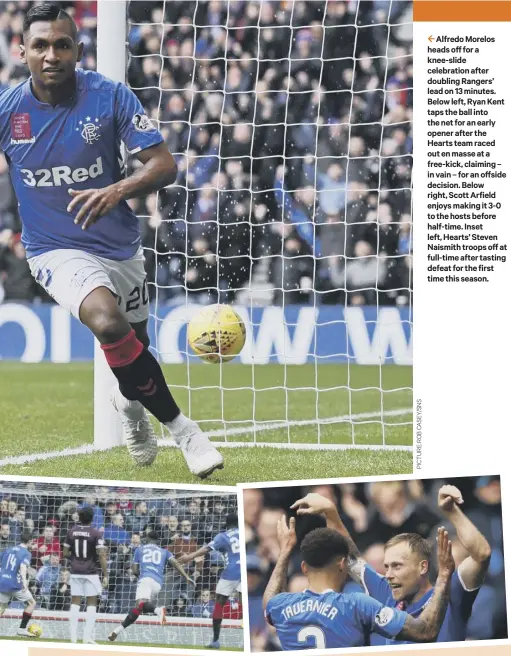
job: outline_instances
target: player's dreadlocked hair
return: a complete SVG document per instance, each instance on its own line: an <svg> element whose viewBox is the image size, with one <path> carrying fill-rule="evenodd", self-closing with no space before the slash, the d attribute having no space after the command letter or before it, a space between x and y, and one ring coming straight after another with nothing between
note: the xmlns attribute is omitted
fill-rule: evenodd
<svg viewBox="0 0 511 656"><path fill-rule="evenodd" d="M155 529L151 529L146 531L145 536L148 542L150 543L159 544L159 534Z"/></svg>
<svg viewBox="0 0 511 656"><path fill-rule="evenodd" d="M300 548L301 555L306 564L313 568L322 568L331 564L335 559L339 558L348 557L349 549L346 539L335 530L327 528L318 528L307 533L302 542Z"/></svg>
<svg viewBox="0 0 511 656"><path fill-rule="evenodd" d="M94 510L89 505L84 507L78 510L78 515L80 523L84 525L88 525L92 524L94 517Z"/></svg>
<svg viewBox="0 0 511 656"><path fill-rule="evenodd" d="M229 513L226 518L226 529L237 528L238 526L238 518L237 514L233 513Z"/></svg>
<svg viewBox="0 0 511 656"><path fill-rule="evenodd" d="M72 27L74 40L77 38L77 27L72 17L55 2L46 2L38 5L33 5L25 15L23 22L23 34L26 34L33 23L40 21L68 20Z"/></svg>

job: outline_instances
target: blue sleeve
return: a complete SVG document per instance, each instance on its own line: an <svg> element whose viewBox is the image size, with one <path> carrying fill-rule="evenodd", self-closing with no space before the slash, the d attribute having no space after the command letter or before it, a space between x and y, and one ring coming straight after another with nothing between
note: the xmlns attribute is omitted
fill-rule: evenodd
<svg viewBox="0 0 511 656"><path fill-rule="evenodd" d="M271 598L267 604L264 614L266 621L272 626L274 626L274 622L272 616L272 611L274 611L277 603L277 599L283 595L276 595L275 597Z"/></svg>
<svg viewBox="0 0 511 656"><path fill-rule="evenodd" d="M393 639L400 633L407 619L408 613L383 605L374 599L364 594L354 594L357 615L364 626L370 630L388 639Z"/></svg>
<svg viewBox="0 0 511 656"><path fill-rule="evenodd" d="M369 565L365 564L362 575L362 583L368 595L383 604L387 603L392 594L390 587L385 577L379 574Z"/></svg>
<svg viewBox="0 0 511 656"><path fill-rule="evenodd" d="M120 138L124 143L130 154L132 154L163 142L163 138L159 131L152 125L136 95L127 87L123 84L119 83L116 90L115 105L115 117L117 132Z"/></svg>
<svg viewBox="0 0 511 656"><path fill-rule="evenodd" d="M210 542L208 546L212 549L216 551L225 551L226 549L225 538L224 534L220 533Z"/></svg>
<svg viewBox="0 0 511 656"><path fill-rule="evenodd" d="M165 550L166 554L167 554L166 558L166 562L168 562L172 559L174 558L174 554L169 551L170 550Z"/></svg>
<svg viewBox="0 0 511 656"><path fill-rule="evenodd" d="M139 547L138 546L134 553L133 559L133 563L136 564L140 564L141 560L141 548Z"/></svg>
<svg viewBox="0 0 511 656"><path fill-rule="evenodd" d="M462 584L458 569L456 569L451 579L450 600L451 614L463 622L467 622L472 612L472 608L480 588L476 588L475 590L466 590Z"/></svg>

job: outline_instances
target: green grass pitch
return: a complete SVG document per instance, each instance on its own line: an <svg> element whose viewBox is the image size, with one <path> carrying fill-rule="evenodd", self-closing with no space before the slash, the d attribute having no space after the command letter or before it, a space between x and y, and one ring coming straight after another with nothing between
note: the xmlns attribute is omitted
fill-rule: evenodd
<svg viewBox="0 0 511 656"><path fill-rule="evenodd" d="M126 642L113 643L108 641L98 641L97 645L118 646L121 651L123 647L132 646L142 648L146 648L150 647L159 648L185 649L204 650L208 649L207 647L194 645L182 645L154 643L148 643L144 642L143 644ZM68 644L68 641L43 638L40 640L33 638L27 638L15 636L0 636L0 640L9 640L24 641L31 645L43 645L47 643L62 643L63 645ZM243 648L238 648L230 647L227 649L223 649L223 651L243 651Z"/></svg>
<svg viewBox="0 0 511 656"><path fill-rule="evenodd" d="M412 445L412 367L386 365L382 367L347 365L256 366L230 365L222 366L200 365L164 365L166 378L182 409L208 431L226 428L236 432L227 436L227 441L255 441L249 424L254 421L287 422L288 426L256 432L256 441L271 443L318 443L318 426L314 419L341 418L321 426L320 441L325 444L382 445ZM0 472L8 474L186 483L199 482L187 469L178 449L162 448L156 462L148 468L134 467L124 447L83 455L63 456L21 464L5 464L6 457L61 450L93 443L92 363L54 364L27 364L3 362L0 366ZM218 485L231 485L241 482L412 473L412 452L375 450L303 451L266 447L246 448L224 448L225 469L212 475L207 482Z"/></svg>

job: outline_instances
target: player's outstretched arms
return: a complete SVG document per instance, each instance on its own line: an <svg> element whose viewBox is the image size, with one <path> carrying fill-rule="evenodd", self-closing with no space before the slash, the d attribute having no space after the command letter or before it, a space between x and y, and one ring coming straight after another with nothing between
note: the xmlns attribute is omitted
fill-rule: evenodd
<svg viewBox="0 0 511 656"><path fill-rule="evenodd" d="M194 552L180 556L176 561L180 564L186 564L199 557L204 556L212 550L209 546L203 546L198 550Z"/></svg>
<svg viewBox="0 0 511 656"><path fill-rule="evenodd" d="M172 566L176 569L176 571L190 583L195 586L196 582L190 577L184 569L182 565L174 558L171 558L169 561Z"/></svg>
<svg viewBox="0 0 511 656"><path fill-rule="evenodd" d="M295 528L296 523L295 518L290 518L288 527L286 516L284 514L277 524L277 532L280 550L279 556L276 564L266 588L263 597L263 610L266 610L267 605L272 598L284 591L287 583L287 574L290 557L293 550L297 543L296 529Z"/></svg>
<svg viewBox="0 0 511 656"><path fill-rule="evenodd" d="M452 546L446 529L442 527L438 529L437 542L438 574L433 595L429 603L419 617L415 618L409 615L400 633L396 636L396 640L408 640L416 642L431 642L436 640L445 617L449 601L449 595L451 578L455 569L455 565L452 553Z"/></svg>
<svg viewBox="0 0 511 656"><path fill-rule="evenodd" d="M489 566L491 555L491 548L489 543L462 510L461 506L464 502L461 492L454 485L443 485L438 492L438 506L455 528L459 540L470 555L462 561L458 568L458 572L465 588L470 591L479 588L482 584Z"/></svg>
<svg viewBox="0 0 511 656"><path fill-rule="evenodd" d="M68 212L72 212L76 207L80 207L74 219L75 224L82 224L82 229L86 229L95 223L123 200L146 195L174 183L177 176L177 164L164 142L145 149L137 153L137 158L142 162L143 166L130 176L104 188L83 190L69 189L69 194L73 197L67 208Z"/></svg>

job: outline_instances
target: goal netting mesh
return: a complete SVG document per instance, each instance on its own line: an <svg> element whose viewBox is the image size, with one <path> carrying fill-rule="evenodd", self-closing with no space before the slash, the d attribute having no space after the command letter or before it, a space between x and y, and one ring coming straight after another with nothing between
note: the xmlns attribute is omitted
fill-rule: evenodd
<svg viewBox="0 0 511 656"><path fill-rule="evenodd" d="M128 81L175 156L179 170L176 184L132 205L141 218L152 305L152 345L184 410L217 440L224 442L336 448L342 446L409 448L411 444L411 312L412 30L411 1L218 1L174 0L165 2L129 2ZM214 366L199 363L186 347L185 324L202 303L233 303L247 323L247 344L238 364Z"/></svg>
<svg viewBox="0 0 511 656"><path fill-rule="evenodd" d="M29 571L29 587L38 604L31 620L42 627L43 638L70 641L69 612L71 602L69 562L63 558L63 547L68 529L77 523L77 510L85 504L94 508L94 526L102 530L107 548L109 584L99 601L94 640L103 642L135 605L137 581L132 569L134 551L141 542L147 529L158 531L160 546L168 549L178 558L194 551L207 544L220 532L225 530L226 515L238 511L236 494L203 491L109 487L48 483L30 483L1 481L0 504L0 556L8 548L19 543L23 529L31 530L34 537L31 547L32 559ZM173 567L167 568L164 582L156 602L167 609L167 623L162 627L157 615L141 615L138 621L119 636L118 641L149 646L203 647L212 640L212 617L216 585L226 563L220 552L210 551L208 555L183 566L196 584L191 586ZM243 642L241 598L231 597L224 608L221 640L223 648L243 648ZM14 637L19 626L24 604L12 601L0 622L0 637ZM85 617L85 600L82 600L78 638L82 639Z"/></svg>

